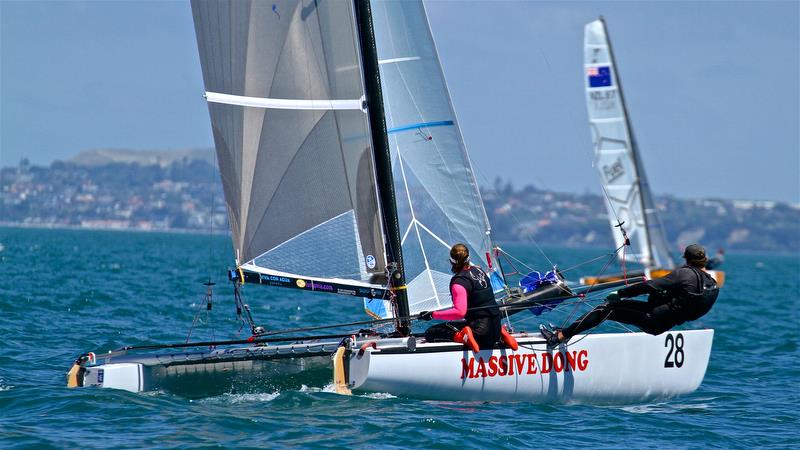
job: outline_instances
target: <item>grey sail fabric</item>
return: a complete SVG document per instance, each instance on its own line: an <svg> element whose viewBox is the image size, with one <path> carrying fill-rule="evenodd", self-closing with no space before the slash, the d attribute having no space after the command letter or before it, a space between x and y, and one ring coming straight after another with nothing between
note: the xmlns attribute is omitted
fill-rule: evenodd
<svg viewBox="0 0 800 450"><path fill-rule="evenodd" d="M395 1L373 0L371 4L389 143L392 155L392 165L410 310L412 314L424 310L433 310L452 306L449 292L450 266L448 259L450 246L461 241L469 247L473 262L486 267L485 254L490 251L489 224L451 103L422 1ZM374 315L384 315L373 310Z"/></svg>
<svg viewBox="0 0 800 450"><path fill-rule="evenodd" d="M617 246L621 246L624 239L616 226L617 220L624 221L635 254L626 254L627 259L637 261L648 267L673 268L674 264L652 196L627 114L612 53L603 20L598 20L585 25L584 62L587 106L595 153L595 166L599 173L603 187L609 198L609 219Z"/></svg>
<svg viewBox="0 0 800 450"><path fill-rule="evenodd" d="M363 106L364 91L351 1L277 0L266 2L245 0L229 1L192 0L192 9L216 148L230 218L237 263L252 270L368 282L385 273L385 259L368 122Z"/></svg>

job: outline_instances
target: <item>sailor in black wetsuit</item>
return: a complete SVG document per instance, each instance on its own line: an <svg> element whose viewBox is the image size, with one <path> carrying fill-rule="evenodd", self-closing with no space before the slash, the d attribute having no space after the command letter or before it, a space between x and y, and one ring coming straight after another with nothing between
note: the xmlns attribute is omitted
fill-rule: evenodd
<svg viewBox="0 0 800 450"><path fill-rule="evenodd" d="M471 334L479 346L483 348L492 348L501 338L502 331L501 326L500 311L496 302L489 277L481 268L470 264L468 248L463 244L455 244L450 251L451 270L454 274L450 282L450 289L454 305L451 309L432 312L424 311L419 314L420 319L425 320L436 319L452 321L432 326L426 331L425 335L427 342L442 341L450 341L467 342L468 339L461 339L465 334Z"/></svg>
<svg viewBox="0 0 800 450"><path fill-rule="evenodd" d="M657 335L689 320L695 320L704 315L711 309L719 293L715 280L703 270L707 261L704 248L696 243L686 247L684 254L687 263L664 277L632 285L610 294L606 298L606 302L598 306L566 328L551 330L544 326L540 326L541 333L547 340L549 347L554 347L563 342L567 342L571 337L594 327L608 319L635 326L647 333ZM647 302L620 299L638 296L649 293Z"/></svg>

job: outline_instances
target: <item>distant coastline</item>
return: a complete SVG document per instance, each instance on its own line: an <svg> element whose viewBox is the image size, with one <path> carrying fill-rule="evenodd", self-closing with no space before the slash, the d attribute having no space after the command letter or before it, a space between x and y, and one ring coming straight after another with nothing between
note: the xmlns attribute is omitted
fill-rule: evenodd
<svg viewBox="0 0 800 450"><path fill-rule="evenodd" d="M25 228L156 232L229 235L227 209L213 153L208 149L175 152L108 150L84 152L67 161L57 161L46 167L33 165L24 159L17 166L0 168L0 226ZM655 198L671 249L675 254L687 243L700 242L712 252L719 248L735 251L782 253L800 253L800 205L771 201L708 199L683 199L662 195ZM614 244L603 198L595 193L564 193L540 189L530 185L516 189L510 182L497 178L491 186L480 186L495 242L524 243L534 241L539 245L565 248L613 248Z"/></svg>
<svg viewBox="0 0 800 450"><path fill-rule="evenodd" d="M132 232L151 233L182 234L187 234L206 235L210 234L222 236L231 234L229 230L220 229L218 230L206 230L186 228L147 229L132 227L90 227L78 225L58 224L47 224L25 223L0 221L0 228L39 229L86 231Z"/></svg>

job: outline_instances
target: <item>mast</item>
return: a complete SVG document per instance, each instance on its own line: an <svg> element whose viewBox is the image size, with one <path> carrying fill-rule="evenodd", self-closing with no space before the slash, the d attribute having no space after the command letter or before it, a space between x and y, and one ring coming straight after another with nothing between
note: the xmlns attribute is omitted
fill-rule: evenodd
<svg viewBox="0 0 800 450"><path fill-rule="evenodd" d="M370 2L369 0L355 0L356 19L363 64L367 109L370 125L376 171L376 178L379 202L384 219L385 231L387 235L387 255L391 286L395 287L397 307L397 331L407 336L410 332L409 308L403 264L399 221L396 208L394 186L383 101L377 51L374 35Z"/></svg>
<svg viewBox="0 0 800 450"><path fill-rule="evenodd" d="M638 149L628 112L627 106L624 95L617 63L615 58L609 33L603 15L598 18L602 23L605 34L608 47L609 58L611 62L618 87L618 91L629 138L631 143L631 153L636 171L636 181L639 191L639 199L643 215L644 226L650 262L651 267L654 263L654 254L650 237L648 219L648 215L644 198L645 194L645 189L642 185L642 167L639 161Z"/></svg>

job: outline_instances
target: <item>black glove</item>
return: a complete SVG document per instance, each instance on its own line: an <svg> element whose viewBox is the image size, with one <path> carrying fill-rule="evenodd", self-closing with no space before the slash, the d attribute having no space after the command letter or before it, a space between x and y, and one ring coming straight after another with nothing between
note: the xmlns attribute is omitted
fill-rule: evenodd
<svg viewBox="0 0 800 450"><path fill-rule="evenodd" d="M607 295L605 299L608 303L612 304L621 301L621 298L618 292L619 291L613 291Z"/></svg>
<svg viewBox="0 0 800 450"><path fill-rule="evenodd" d="M428 321L432 319L433 318L432 316L433 312L429 311L421 311L418 316L419 319L421 320Z"/></svg>

